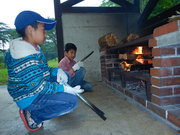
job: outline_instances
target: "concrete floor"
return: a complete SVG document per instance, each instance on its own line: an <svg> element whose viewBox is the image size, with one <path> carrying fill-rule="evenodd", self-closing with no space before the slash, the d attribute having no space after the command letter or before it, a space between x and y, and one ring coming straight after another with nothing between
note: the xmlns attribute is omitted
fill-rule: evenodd
<svg viewBox="0 0 180 135"><path fill-rule="evenodd" d="M94 84L94 91L90 93L84 93L83 95L89 99L93 103L98 107L105 112L105 116L108 118L105 122L97 116L94 112L80 101L79 100L79 105L76 110L69 114L49 120L44 122L44 128L38 131L34 132L30 132L26 130L20 118L18 113L18 109L10 96L9 96L5 86L0 86L0 135L81 135L140 135L176 135L175 131L160 121L155 118L150 114L128 102L125 98L123 98L116 92L110 89L105 86L100 82Z"/></svg>

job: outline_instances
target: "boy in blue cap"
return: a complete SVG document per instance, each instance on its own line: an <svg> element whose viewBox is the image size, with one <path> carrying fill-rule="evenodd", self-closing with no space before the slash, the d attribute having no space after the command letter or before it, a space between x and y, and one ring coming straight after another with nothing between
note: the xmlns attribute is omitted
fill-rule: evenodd
<svg viewBox="0 0 180 135"><path fill-rule="evenodd" d="M46 35L45 30L50 30L56 25L56 21L43 18L40 14L32 11L23 11L18 14L15 20L16 31L23 37L11 41L9 49L6 54L6 61L8 69L8 91L17 105L20 109L19 112L22 119L24 123L26 128L31 131L35 131L41 128L44 120L47 120L59 116L63 115L70 112L74 110L78 103L76 93L82 93L84 89L80 89L80 86L71 87L67 85L68 78L66 74L62 69L58 68L52 68L48 66L46 59L41 51L40 46L45 40Z"/></svg>

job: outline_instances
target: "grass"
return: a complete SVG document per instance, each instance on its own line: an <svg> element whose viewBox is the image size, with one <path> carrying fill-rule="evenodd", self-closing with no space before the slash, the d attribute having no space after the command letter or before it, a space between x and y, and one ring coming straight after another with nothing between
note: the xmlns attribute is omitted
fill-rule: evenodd
<svg viewBox="0 0 180 135"><path fill-rule="evenodd" d="M0 68L0 85L6 85L8 80L8 75L7 68Z"/></svg>
<svg viewBox="0 0 180 135"><path fill-rule="evenodd" d="M58 65L58 58L53 59L48 61L48 65L51 67L57 67Z"/></svg>
<svg viewBox="0 0 180 135"><path fill-rule="evenodd" d="M7 85L8 79L8 75L7 68L3 67L5 66L0 66L0 85ZM58 65L58 58L56 58L48 61L48 65L51 67L57 67Z"/></svg>

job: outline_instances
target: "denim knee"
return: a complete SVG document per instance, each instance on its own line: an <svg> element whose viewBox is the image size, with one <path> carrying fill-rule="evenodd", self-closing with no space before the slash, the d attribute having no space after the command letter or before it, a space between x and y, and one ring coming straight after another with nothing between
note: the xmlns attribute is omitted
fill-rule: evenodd
<svg viewBox="0 0 180 135"><path fill-rule="evenodd" d="M85 68L81 67L80 69L76 71L76 74L80 74L84 76L86 72Z"/></svg>

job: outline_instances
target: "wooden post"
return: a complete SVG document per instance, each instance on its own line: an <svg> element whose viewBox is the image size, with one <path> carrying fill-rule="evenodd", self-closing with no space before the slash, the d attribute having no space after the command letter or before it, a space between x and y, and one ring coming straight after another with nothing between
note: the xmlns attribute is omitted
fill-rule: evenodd
<svg viewBox="0 0 180 135"><path fill-rule="evenodd" d="M133 4L135 8L137 11L138 12L140 13L140 0L134 0L134 4Z"/></svg>
<svg viewBox="0 0 180 135"><path fill-rule="evenodd" d="M54 0L54 6L55 14L55 18L57 22L56 27L56 31L57 43L58 57L58 61L60 61L64 56L64 45L63 34L62 19L62 12L60 2L60 0Z"/></svg>

